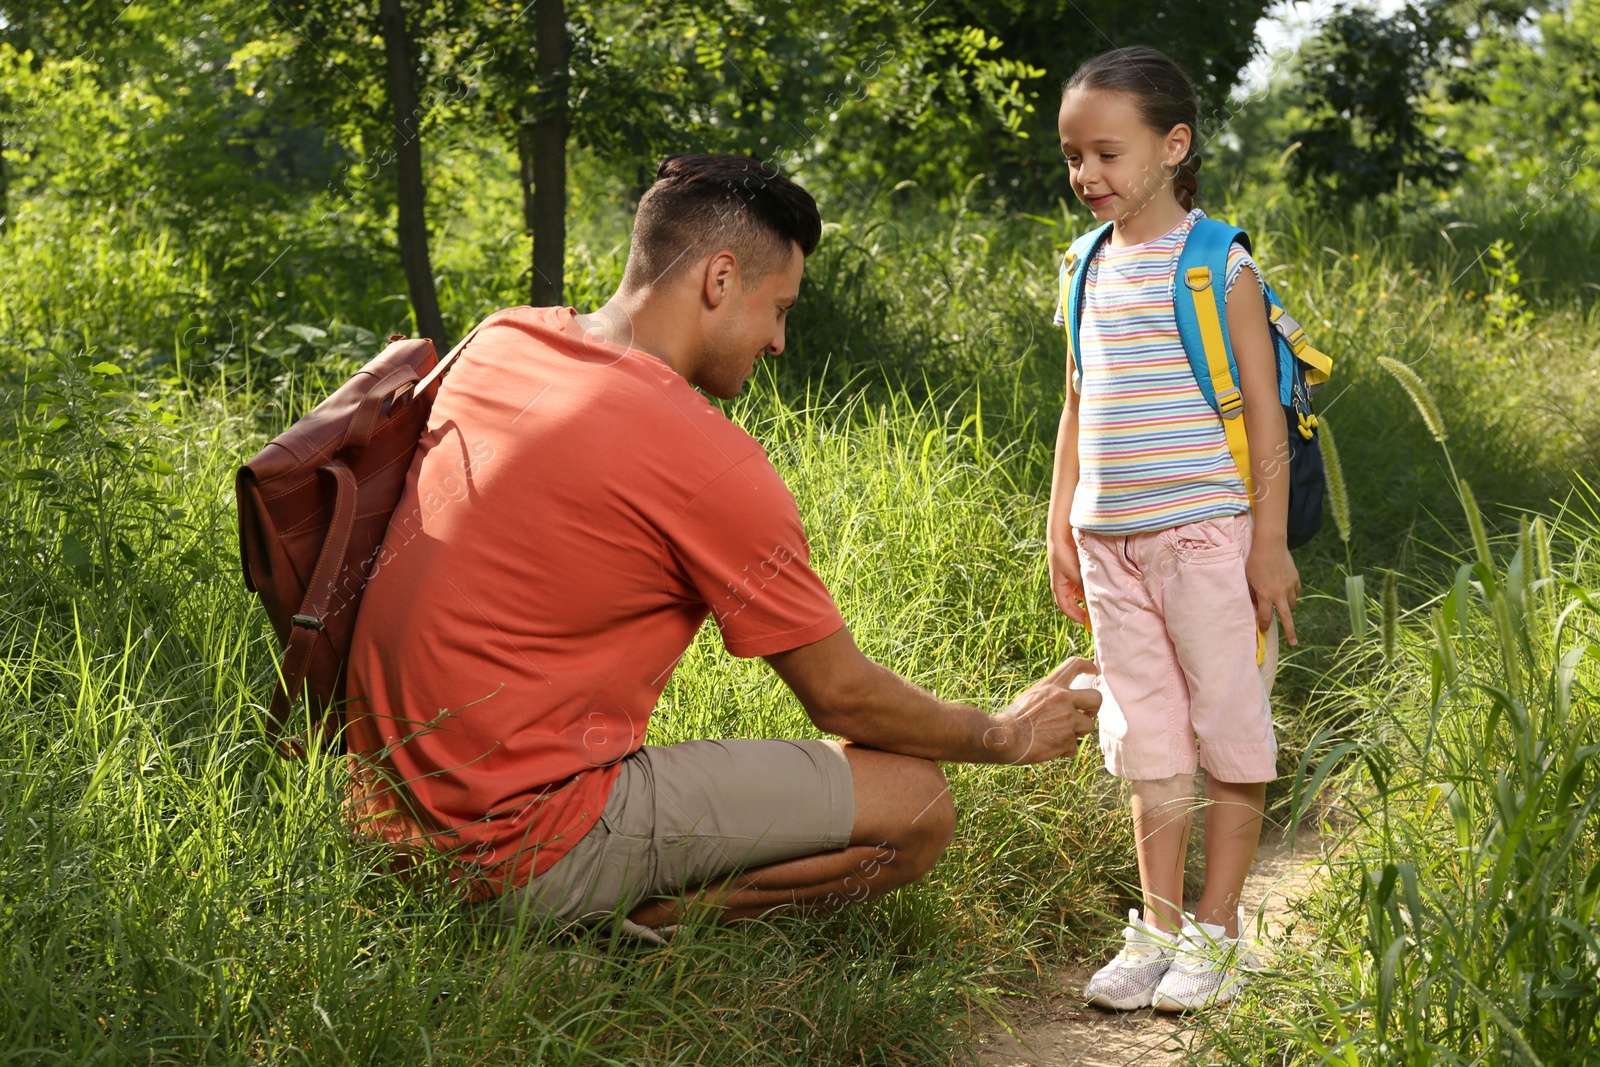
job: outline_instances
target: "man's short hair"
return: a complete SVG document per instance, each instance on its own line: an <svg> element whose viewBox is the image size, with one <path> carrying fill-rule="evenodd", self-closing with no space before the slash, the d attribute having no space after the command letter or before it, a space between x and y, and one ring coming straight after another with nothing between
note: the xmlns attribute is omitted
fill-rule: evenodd
<svg viewBox="0 0 1600 1067"><path fill-rule="evenodd" d="M671 155L659 163L656 180L640 199L625 277L629 285L657 284L717 252L728 249L737 258L746 287L788 264L794 242L809 257L821 237L821 219L815 202L809 193L758 159L747 155Z"/></svg>

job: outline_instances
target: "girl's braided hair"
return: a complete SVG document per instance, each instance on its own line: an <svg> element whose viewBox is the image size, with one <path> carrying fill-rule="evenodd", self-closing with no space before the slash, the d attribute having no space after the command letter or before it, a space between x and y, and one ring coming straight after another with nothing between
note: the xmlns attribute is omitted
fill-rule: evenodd
<svg viewBox="0 0 1600 1067"><path fill-rule="evenodd" d="M1163 134L1178 124L1187 125L1191 132L1191 145L1187 156L1178 166L1174 181L1174 191L1179 203L1186 211L1192 209L1198 190L1198 173L1203 163L1199 151L1198 102L1193 85L1177 64L1162 52L1146 46L1130 46L1102 53L1083 64L1063 85L1063 96L1075 89L1108 91L1129 94L1135 98L1142 119L1153 129Z"/></svg>

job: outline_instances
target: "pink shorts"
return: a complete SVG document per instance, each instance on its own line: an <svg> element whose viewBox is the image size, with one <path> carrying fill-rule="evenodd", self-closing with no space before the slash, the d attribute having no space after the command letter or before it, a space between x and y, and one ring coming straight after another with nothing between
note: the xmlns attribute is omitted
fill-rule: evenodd
<svg viewBox="0 0 1600 1067"><path fill-rule="evenodd" d="M1276 619L1265 638L1265 660L1258 666L1255 614L1244 570L1253 532L1249 514L1238 514L1159 531L1122 536L1075 530L1103 697L1097 728L1108 772L1128 780L1153 780L1194 772L1198 763L1219 780L1236 783L1266 782L1276 777L1276 745L1269 700L1277 659Z"/></svg>

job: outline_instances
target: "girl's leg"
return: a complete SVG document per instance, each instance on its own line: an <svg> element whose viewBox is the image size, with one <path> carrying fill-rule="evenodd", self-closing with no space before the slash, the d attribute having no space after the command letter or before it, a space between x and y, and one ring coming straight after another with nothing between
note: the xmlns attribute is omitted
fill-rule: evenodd
<svg viewBox="0 0 1600 1067"><path fill-rule="evenodd" d="M1204 889L1195 910L1196 921L1223 926L1229 938L1239 937L1238 910L1245 881L1255 857L1264 813L1265 783L1227 783L1208 774L1204 845L1206 862Z"/></svg>
<svg viewBox="0 0 1600 1067"><path fill-rule="evenodd" d="M1132 807L1145 922L1152 930L1179 931L1183 921L1183 889L1185 858L1195 803L1193 774L1181 774L1165 779L1133 781L1132 786Z"/></svg>
<svg viewBox="0 0 1600 1067"><path fill-rule="evenodd" d="M1170 531L1171 577L1163 587L1163 611L1190 692L1190 717L1199 742L1200 760L1207 770L1206 880L1194 914L1198 921L1222 926L1230 936L1238 936L1237 912L1246 876L1253 862L1261 828L1266 781L1275 776L1277 750L1269 700L1276 663L1276 628L1267 634L1263 660L1257 660L1260 639L1245 566L1254 536L1248 515L1242 514L1178 527Z"/></svg>

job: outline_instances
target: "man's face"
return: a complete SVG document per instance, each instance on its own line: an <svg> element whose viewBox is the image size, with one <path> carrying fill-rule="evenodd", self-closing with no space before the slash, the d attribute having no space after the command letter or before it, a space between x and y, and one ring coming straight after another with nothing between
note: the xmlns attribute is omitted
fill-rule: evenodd
<svg viewBox="0 0 1600 1067"><path fill-rule="evenodd" d="M706 335L705 346L691 379L694 384L714 396L725 399L737 396L753 371L756 360L767 354L779 354L785 346L786 316L797 300L805 259L798 245L793 244L787 263L756 281L748 290L742 280L734 283L722 304L718 306Z"/></svg>

